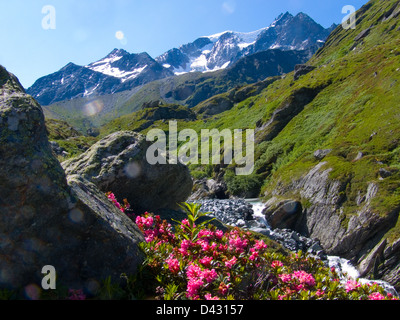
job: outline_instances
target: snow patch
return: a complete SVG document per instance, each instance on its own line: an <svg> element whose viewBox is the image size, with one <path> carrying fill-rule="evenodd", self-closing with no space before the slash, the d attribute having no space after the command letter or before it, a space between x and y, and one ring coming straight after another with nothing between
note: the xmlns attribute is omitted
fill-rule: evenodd
<svg viewBox="0 0 400 320"><path fill-rule="evenodd" d="M110 76L121 79L122 82L136 78L147 66L147 65L143 67L134 69L135 70L129 71L125 71L118 68L112 67L110 63L96 63L85 67L95 71ZM115 59L114 62L116 61Z"/></svg>

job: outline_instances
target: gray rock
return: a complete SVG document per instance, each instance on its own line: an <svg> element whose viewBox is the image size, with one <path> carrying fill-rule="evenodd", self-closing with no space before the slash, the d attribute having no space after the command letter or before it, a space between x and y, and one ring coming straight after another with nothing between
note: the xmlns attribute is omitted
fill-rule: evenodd
<svg viewBox="0 0 400 320"><path fill-rule="evenodd" d="M353 160L356 161L361 160L364 156L365 155L361 152L358 152L358 153L355 159Z"/></svg>
<svg viewBox="0 0 400 320"><path fill-rule="evenodd" d="M60 147L58 143L54 141L50 141L50 145L52 149L53 152L57 155L62 155L66 152L65 151L64 149Z"/></svg>
<svg viewBox="0 0 400 320"><path fill-rule="evenodd" d="M293 229L295 228L295 224L302 212L302 207L300 202L292 200L286 200L277 203L272 207L267 207L263 210L263 214L264 214L268 223L273 229L278 228L286 228Z"/></svg>
<svg viewBox="0 0 400 320"><path fill-rule="evenodd" d="M382 179L383 177L383 179L391 176L393 174L388 170L387 170L384 168L380 168L379 170L379 174Z"/></svg>
<svg viewBox="0 0 400 320"><path fill-rule="evenodd" d="M366 29L365 29L358 34L355 38L354 40L355 42L359 41L364 38L370 33L371 29L371 27L370 27Z"/></svg>
<svg viewBox="0 0 400 320"><path fill-rule="evenodd" d="M294 79L295 81L299 79L302 75L305 75L309 73L315 69L316 69L316 67L308 65L303 64L299 64L295 66L294 75Z"/></svg>
<svg viewBox="0 0 400 320"><path fill-rule="evenodd" d="M26 94L17 79L0 66L0 234L0 287L11 289L21 289L29 285L41 286L43 266L52 265L56 269L58 284L77 289L82 288L89 292L106 277L111 276L112 281L120 281L120 273L134 274L143 259L138 249L137 243L143 240L143 236L134 224L108 201L104 194L91 184L77 177L71 178L68 185L64 171L52 152L46 133L44 118L41 108L35 100Z"/></svg>
<svg viewBox="0 0 400 320"><path fill-rule="evenodd" d="M146 211L153 212L162 209L178 209L177 204L186 201L192 191L193 183L188 168L182 164L162 164L150 165L146 158L146 152L151 143L146 141L144 136L134 132L124 131L111 134L95 144L84 153L76 158L68 160L62 163L67 175L78 174L95 184L103 192L113 192L118 199L127 199L135 212L139 214Z"/></svg>
<svg viewBox="0 0 400 320"><path fill-rule="evenodd" d="M316 159L321 160L325 158L331 151L332 153L332 149L327 149L323 150L319 150L315 151L314 156Z"/></svg>

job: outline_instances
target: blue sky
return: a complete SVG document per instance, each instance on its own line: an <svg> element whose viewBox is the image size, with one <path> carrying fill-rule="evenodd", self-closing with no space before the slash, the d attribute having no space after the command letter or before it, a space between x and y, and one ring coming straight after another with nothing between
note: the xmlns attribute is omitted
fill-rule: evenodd
<svg viewBox="0 0 400 320"><path fill-rule="evenodd" d="M0 63L19 78L24 87L29 87L40 77L57 71L71 61L79 65L85 65L103 58L115 48L122 48L132 53L147 52L154 58L170 49L192 41L199 37L214 34L227 30L250 32L270 25L280 13L288 11L294 15L300 12L306 13L323 26L328 27L333 23L339 24L344 16L341 9L346 5L353 5L357 10L368 0L177 0L21 0L0 0ZM47 4L55 8L55 29L43 28L43 22L50 27L49 10L42 11Z"/></svg>

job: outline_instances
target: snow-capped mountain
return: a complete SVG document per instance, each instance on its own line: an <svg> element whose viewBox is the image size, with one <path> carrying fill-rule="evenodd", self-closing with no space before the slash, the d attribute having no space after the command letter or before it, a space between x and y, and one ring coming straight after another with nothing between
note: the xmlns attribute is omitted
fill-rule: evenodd
<svg viewBox="0 0 400 320"><path fill-rule="evenodd" d="M323 44L330 33L336 25L326 29L317 23L306 14L300 13L294 16L287 12L282 14L268 27L248 33L228 31L200 38L192 43L171 50L156 58L159 63L170 70L175 74L179 74L196 71L206 72L224 69L244 56L266 50L270 49L293 50L305 50L314 48L316 49Z"/></svg>
<svg viewBox="0 0 400 320"><path fill-rule="evenodd" d="M173 75L173 73L159 64L146 53L131 54L124 50L120 49L115 49L103 59L85 66L80 66L70 63L57 72L39 79L26 92L33 96L43 105L48 105L59 101L83 97L87 97L124 91L147 83L155 80L164 78Z"/></svg>
<svg viewBox="0 0 400 320"><path fill-rule="evenodd" d="M282 14L268 27L255 31L246 33L242 32L227 31L209 36L199 38L193 42L170 50L155 59L151 57L146 53L133 54L121 49L115 49L101 60L82 66L70 63L56 73L38 79L26 92L36 98L44 106L60 101L82 97L90 97L118 92L131 89L159 79L194 71L205 72L214 71L231 66L240 59L249 55L271 49L292 50L307 50L312 54L323 44L335 25L327 29L318 24L306 14L300 13L294 16L287 12Z"/></svg>
<svg viewBox="0 0 400 320"><path fill-rule="evenodd" d="M150 68L157 64L155 62L147 53L135 54L131 54L124 50L120 49L114 49L110 54L103 59L93 63L92 63L85 67L95 72L99 72L105 75L110 76L121 79L122 84L127 81L132 80L138 77L144 72L146 68Z"/></svg>

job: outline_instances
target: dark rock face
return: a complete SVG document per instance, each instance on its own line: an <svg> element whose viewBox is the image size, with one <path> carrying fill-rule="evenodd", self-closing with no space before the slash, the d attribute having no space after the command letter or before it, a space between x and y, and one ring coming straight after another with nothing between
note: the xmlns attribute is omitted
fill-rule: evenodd
<svg viewBox="0 0 400 320"><path fill-rule="evenodd" d="M72 288L83 288L89 291L97 283L110 275L113 281L120 281L120 273L134 274L141 263L143 258L138 249L137 243L143 240L143 236L133 222L112 205L102 192L89 183L77 178L71 179L67 182L63 169L53 154L47 138L43 115L41 108L34 99L26 94L16 78L0 66L0 257L0 287L12 289L23 289L26 285L34 284L40 287L43 276L41 272L43 266L50 265L55 267L59 283Z"/></svg>
<svg viewBox="0 0 400 320"><path fill-rule="evenodd" d="M314 156L317 160L321 160L325 158L332 150L333 149L326 149L324 150L319 150L315 151Z"/></svg>
<svg viewBox="0 0 400 320"><path fill-rule="evenodd" d="M209 179L203 178L205 179L195 180L194 183L193 192L190 196L188 200L193 201L204 199L228 199L227 191L227 187L224 181L217 181L213 179Z"/></svg>
<svg viewBox="0 0 400 320"><path fill-rule="evenodd" d="M295 81L299 79L302 75L305 75L309 73L315 69L317 67L301 64L295 66L294 75L294 79Z"/></svg>
<svg viewBox="0 0 400 320"><path fill-rule="evenodd" d="M300 179L291 183L291 185L275 190L274 195L266 204L265 213L274 213L270 217L276 212L281 214L283 210L277 210L282 203L282 199L287 194L297 193L303 199L307 199L308 203L307 207L293 216L294 220L287 218L287 215L282 215L283 221L280 221L280 227L290 228L307 237L318 239L327 254L351 259L354 265L358 265L363 276L371 272L377 276L398 288L400 279L400 259L398 241L390 243L381 237L395 226L399 213L399 209L384 215L379 215L372 210L370 203L377 195L379 191L378 186L371 182L368 186L367 192L358 202L358 209L345 221L342 213L345 203L342 192L346 187L346 182L330 179L329 174L332 169L325 167L326 162L321 162Z"/></svg>
<svg viewBox="0 0 400 320"><path fill-rule="evenodd" d="M188 168L182 164L162 164L150 165L146 159L146 152L150 144L142 135L132 132L125 131L115 133L101 140L80 156L62 163L67 175L78 174L95 184L98 188L104 192L112 191L120 199L127 198L136 213L142 213L146 211L151 211L155 212L160 209L177 209L177 203L184 202L189 196L192 190L193 184Z"/></svg>
<svg viewBox="0 0 400 320"><path fill-rule="evenodd" d="M303 110L306 105L313 101L313 100L318 94L322 90L329 85L329 81L328 83L322 84L317 87L312 88L308 87L302 87L296 90L279 106L277 110L273 112L271 119L267 122L256 128L256 142L268 141L276 137L283 128L297 115Z"/></svg>
<svg viewBox="0 0 400 320"><path fill-rule="evenodd" d="M263 213L266 217L268 223L273 229L277 228L282 229L295 229L295 224L299 217L302 213L302 207L300 202L291 200L285 200L278 203L274 209L269 208L263 211Z"/></svg>

